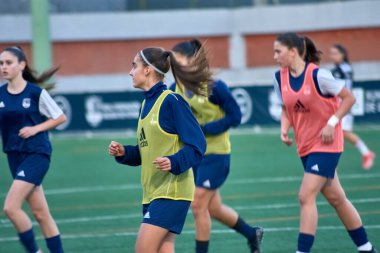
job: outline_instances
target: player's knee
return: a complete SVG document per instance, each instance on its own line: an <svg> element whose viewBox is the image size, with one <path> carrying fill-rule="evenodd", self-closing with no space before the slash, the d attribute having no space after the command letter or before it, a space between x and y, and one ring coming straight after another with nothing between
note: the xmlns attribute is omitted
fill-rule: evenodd
<svg viewBox="0 0 380 253"><path fill-rule="evenodd" d="M315 202L315 197L311 194L310 194L307 192L300 191L298 195L299 204L302 206L308 205L309 203L313 203L314 200Z"/></svg>
<svg viewBox="0 0 380 253"><path fill-rule="evenodd" d="M51 219L50 213L40 209L36 210L32 210L33 215L38 223L42 223Z"/></svg>
<svg viewBox="0 0 380 253"><path fill-rule="evenodd" d="M193 201L191 204L191 208L194 215L200 214L201 213L207 211L207 205L204 205L206 204L201 202L203 201Z"/></svg>
<svg viewBox="0 0 380 253"><path fill-rule="evenodd" d="M17 212L17 208L16 208L13 206L6 203L5 205L4 203L3 211L8 218L12 219L15 215Z"/></svg>
<svg viewBox="0 0 380 253"><path fill-rule="evenodd" d="M162 246L161 247L158 252L159 253L173 253L175 252L174 247L174 242L173 245L166 245L166 244Z"/></svg>
<svg viewBox="0 0 380 253"><path fill-rule="evenodd" d="M329 202L331 206L335 207L335 208L340 206L344 204L347 200L346 196L343 194L333 194L326 196L327 201Z"/></svg>
<svg viewBox="0 0 380 253"><path fill-rule="evenodd" d="M219 217L221 209L221 206L220 205L216 206L214 206L210 205L208 210L210 214L211 217L215 218Z"/></svg>

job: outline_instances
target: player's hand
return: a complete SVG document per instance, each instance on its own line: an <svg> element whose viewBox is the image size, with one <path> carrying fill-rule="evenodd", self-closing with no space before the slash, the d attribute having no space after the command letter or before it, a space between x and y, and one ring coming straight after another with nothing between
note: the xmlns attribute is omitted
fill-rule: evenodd
<svg viewBox="0 0 380 253"><path fill-rule="evenodd" d="M38 129L34 126L28 126L30 127L25 127L21 129L20 128L19 134L18 134L21 138L26 139L35 135L38 133Z"/></svg>
<svg viewBox="0 0 380 253"><path fill-rule="evenodd" d="M321 135L323 145L324 144L330 144L334 141L334 137L335 129L333 126L327 124L322 130Z"/></svg>
<svg viewBox="0 0 380 253"><path fill-rule="evenodd" d="M165 157L157 157L153 162L153 163L156 167L156 168L166 172L171 170L171 163L169 158Z"/></svg>
<svg viewBox="0 0 380 253"><path fill-rule="evenodd" d="M281 138L282 142L288 146L291 146L293 142L293 140L291 137L290 139L287 132L281 132Z"/></svg>
<svg viewBox="0 0 380 253"><path fill-rule="evenodd" d="M125 149L123 145L115 141L111 141L111 142L109 146L109 155L114 156L124 156L125 154Z"/></svg>

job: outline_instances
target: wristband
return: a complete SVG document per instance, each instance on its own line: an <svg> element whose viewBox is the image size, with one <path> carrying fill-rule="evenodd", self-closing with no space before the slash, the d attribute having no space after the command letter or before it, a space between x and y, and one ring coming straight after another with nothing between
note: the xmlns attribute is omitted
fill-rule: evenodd
<svg viewBox="0 0 380 253"><path fill-rule="evenodd" d="M333 127L335 127L339 122L339 118L337 116L333 115L332 115L328 121L327 124Z"/></svg>

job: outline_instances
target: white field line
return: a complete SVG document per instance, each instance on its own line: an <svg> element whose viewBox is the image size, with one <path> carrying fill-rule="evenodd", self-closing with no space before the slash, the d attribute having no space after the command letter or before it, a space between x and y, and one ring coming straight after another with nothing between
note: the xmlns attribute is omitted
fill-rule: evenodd
<svg viewBox="0 0 380 253"><path fill-rule="evenodd" d="M131 213L133 214L117 215L95 216L78 217L76 218L57 219L55 220L58 225L64 224L81 223L101 221L119 220L128 219L132 219L142 217L141 213ZM298 203L277 203L279 204L260 205L234 206L233 208L236 210L256 210L277 209L281 209L299 207ZM363 198L351 200L351 202L355 204L378 203L380 202L380 198ZM0 219L0 225L5 228L12 228L13 226L8 219ZM319 206L323 206L330 205L325 201L318 201L317 204ZM34 225L37 225L37 222L33 222Z"/></svg>
<svg viewBox="0 0 380 253"><path fill-rule="evenodd" d="M92 192L90 193L109 191L132 190L141 189L141 184L124 184L122 185L94 186L82 187L63 188L53 189L45 189L45 194L48 195L76 194L77 193L85 193ZM302 177L300 176L291 176L287 177L268 177L258 178L240 179L236 179L227 181L227 185L251 184L268 183L277 183L288 182L301 181ZM340 175L339 178L342 179L357 179L378 178L380 177L380 173L356 173ZM0 196L5 197L6 193L0 194Z"/></svg>
<svg viewBox="0 0 380 253"><path fill-rule="evenodd" d="M253 206L255 205L236 206L232 207L236 210L256 210L275 209L282 209L294 207L298 207L300 205L297 203L283 203L281 204L273 204L265 205ZM364 198L363 199L359 199L349 200L354 204L376 203L380 202L380 198ZM318 201L317 204L319 206L326 206L330 204L326 201Z"/></svg>
<svg viewBox="0 0 380 253"><path fill-rule="evenodd" d="M63 234L62 237L64 239L72 239L95 238L118 237L136 236L138 234L135 232L120 232L116 233L98 233L90 234L92 233L70 234ZM266 233L269 233L279 232L298 231L299 227L269 227L264 229ZM325 230L329 231L334 230L342 230L345 228L342 226L320 226L317 230ZM211 231L212 234L222 234L235 233L235 231L231 229L216 229ZM19 241L18 237L3 237L5 238L0 238L0 242L6 242ZM370 230L380 229L380 224L375 225L367 225L365 229ZM195 230L186 230L181 233L184 234L195 234ZM37 236L37 239L44 239L40 236Z"/></svg>
<svg viewBox="0 0 380 253"><path fill-rule="evenodd" d="M258 178L238 179L227 181L227 184L248 184L253 183L251 184L262 183L277 183L286 182L301 181L302 177L300 176L289 176L287 177L276 177ZM380 177L380 173L362 174L364 173L353 173L351 174L347 174L339 175L339 179L360 179L375 178Z"/></svg>

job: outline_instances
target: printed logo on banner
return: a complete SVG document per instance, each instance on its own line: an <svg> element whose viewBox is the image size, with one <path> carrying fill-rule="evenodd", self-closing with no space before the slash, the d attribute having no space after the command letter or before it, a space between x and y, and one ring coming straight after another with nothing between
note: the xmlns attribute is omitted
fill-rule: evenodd
<svg viewBox="0 0 380 253"><path fill-rule="evenodd" d="M86 120L91 127L96 128L100 126L103 121L109 121L131 119L137 119L139 116L139 112L141 105L140 101L122 102L113 102L107 103L103 101L101 96L92 95L85 99L85 111L86 109L85 116Z"/></svg>
<svg viewBox="0 0 380 253"><path fill-rule="evenodd" d="M67 98L61 95L57 96L55 96L54 99L57 104L61 109L66 116L67 120L56 128L56 129L60 130L64 130L65 129L70 125L72 118L72 110L71 105Z"/></svg>
<svg viewBox="0 0 380 253"><path fill-rule="evenodd" d="M241 88L237 88L232 90L232 94L234 98L237 102L240 108L242 115L241 124L247 123L250 119L252 115L253 112L252 99L248 92L245 89Z"/></svg>
<svg viewBox="0 0 380 253"><path fill-rule="evenodd" d="M281 118L282 104L281 100L278 97L275 91L274 90L270 90L272 91L269 91L269 112L272 118L277 121L280 121Z"/></svg>
<svg viewBox="0 0 380 253"><path fill-rule="evenodd" d="M85 102L85 108L86 110L85 117L90 126L94 127L95 128L99 126L103 120L103 117L101 111L102 104L102 100L101 97L97 96L92 96L88 98L87 98Z"/></svg>
<svg viewBox="0 0 380 253"><path fill-rule="evenodd" d="M365 114L370 115L375 115L380 114L380 89L369 89L365 91Z"/></svg>

